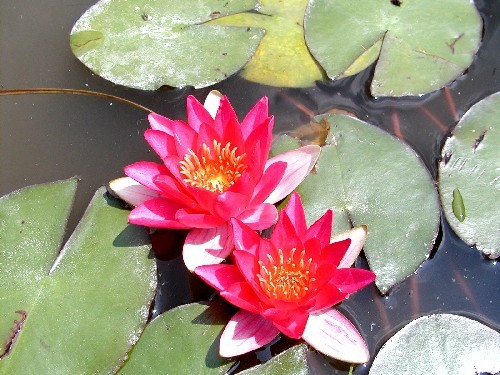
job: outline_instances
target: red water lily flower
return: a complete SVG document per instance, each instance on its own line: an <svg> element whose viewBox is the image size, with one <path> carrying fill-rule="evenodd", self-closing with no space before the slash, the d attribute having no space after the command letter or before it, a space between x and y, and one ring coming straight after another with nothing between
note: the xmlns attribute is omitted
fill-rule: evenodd
<svg viewBox="0 0 500 375"><path fill-rule="evenodd" d="M352 363L362 363L367 361L369 356L365 342L349 320L332 307L347 298L351 294L375 280L375 275L367 270L350 268L362 248L366 234L366 227L358 227L331 241L333 215L331 209L307 229L304 211L299 195L294 193L279 218L270 239L262 238L253 230L239 220L232 219L235 248L233 252L234 264L207 265L196 268L195 273L220 292L221 296L231 303L242 309L233 316L222 334L220 344L220 354L225 357L236 356L258 348L270 342L281 332L289 337L297 339L301 338L326 355Z"/></svg>
<svg viewBox="0 0 500 375"><path fill-rule="evenodd" d="M273 117L268 116L268 100L264 97L251 109L244 120L240 123L228 99L211 93L208 98L211 104L206 104L208 110L192 96L187 97L187 122L169 119L157 114L148 115L151 128L145 132L145 139L160 157L164 164L143 161L127 166L124 173L132 179L112 181L112 190L135 207L129 215L130 223L156 228L191 229L187 236L183 251L184 261L191 271L198 265L219 263L230 254L233 244L229 221L235 218L256 230L266 229L276 222L278 214L274 203L284 198L305 178L316 162L320 150L319 146L306 146L268 159L272 139Z"/></svg>

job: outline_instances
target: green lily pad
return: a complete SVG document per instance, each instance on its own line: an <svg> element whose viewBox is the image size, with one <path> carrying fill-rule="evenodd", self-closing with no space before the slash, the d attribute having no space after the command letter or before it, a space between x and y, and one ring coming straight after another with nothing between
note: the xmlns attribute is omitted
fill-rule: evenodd
<svg viewBox="0 0 500 375"><path fill-rule="evenodd" d="M150 251L148 233L142 228L127 224L128 211L121 209L117 201L107 197L103 188L97 191L80 223L60 253L59 249L76 188L76 179L62 181L25 188L0 198L0 283L2 291L0 298L0 338L4 344L0 367L0 374L58 374L111 373L120 367L128 352L138 339L148 317L149 307L156 287L156 276L154 260L147 256Z"/></svg>
<svg viewBox="0 0 500 375"><path fill-rule="evenodd" d="M223 328L230 318L227 311L227 306L213 302L208 304L196 303L180 306L162 314L148 324L125 366L120 372L121 375L129 374L224 374L234 362L218 356L219 340Z"/></svg>
<svg viewBox="0 0 500 375"><path fill-rule="evenodd" d="M334 235L350 229L354 226L367 225L368 231L364 251L371 269L377 275L375 283L381 292L385 293L393 286L414 272L429 255L437 234L439 222L439 206L437 194L429 173L415 152L402 142L376 127L351 117L342 115L327 115L316 117L317 122L327 120L330 126L330 132L315 169L296 190L301 194L309 224L318 219L328 209L332 208L335 212ZM274 151L298 147L298 141L286 137L275 145Z"/></svg>
<svg viewBox="0 0 500 375"><path fill-rule="evenodd" d="M439 166L439 191L445 215L452 228L462 240L470 245L474 245L486 255L492 258L500 258L500 227L497 225L500 221L500 93L496 93L475 104L462 118L455 128L451 137L447 139L442 151L442 156Z"/></svg>
<svg viewBox="0 0 500 375"><path fill-rule="evenodd" d="M229 27L206 24L210 20L222 16L254 9L258 4L257 0L228 1L224 0L209 0L192 2L183 0L160 0L156 1L140 0L133 1L119 0L101 0L86 11L73 27L70 39L71 48L76 57L97 74L114 83L145 90L153 90L165 85L179 87L191 85L197 88L208 86L223 80L241 69L253 54L264 34L263 30L244 27Z"/></svg>
<svg viewBox="0 0 500 375"><path fill-rule="evenodd" d="M404 327L385 343L377 355L368 374L373 375L400 374L405 375L436 375L447 374L464 375L477 374L485 372L493 374L500 372L500 333L474 320L457 315L447 314L438 314L422 317L411 322Z"/></svg>
<svg viewBox="0 0 500 375"><path fill-rule="evenodd" d="M247 80L267 85L282 87L309 87L314 85L315 81L324 79L324 72L311 55L305 43L304 36L303 21L307 0L290 0L286 1L268 0L262 0L259 9L259 13L242 13L220 18L211 22L211 24L252 27L265 29L266 33L255 53L239 74Z"/></svg>
<svg viewBox="0 0 500 375"><path fill-rule="evenodd" d="M480 16L472 1L468 0L399 0L346 1L340 0L311 0L307 8L304 21L306 42L312 54L324 69L331 79L337 79L356 73L377 61L371 87L371 91L374 96L400 96L424 94L440 88L452 81L460 75L470 66L481 42L482 22Z"/></svg>
<svg viewBox="0 0 500 375"><path fill-rule="evenodd" d="M307 345L301 344L293 347L285 351L274 357L265 363L240 372L241 375L306 375L310 374L307 362Z"/></svg>

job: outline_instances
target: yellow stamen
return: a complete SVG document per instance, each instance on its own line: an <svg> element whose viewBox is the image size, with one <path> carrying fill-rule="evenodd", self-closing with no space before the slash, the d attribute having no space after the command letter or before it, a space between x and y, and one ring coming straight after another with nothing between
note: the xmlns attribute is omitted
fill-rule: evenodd
<svg viewBox="0 0 500 375"><path fill-rule="evenodd" d="M246 167L245 160L246 154L237 155L237 147L232 148L229 141L223 148L220 142L213 140L213 153L207 145L203 144L199 156L193 150L189 149L183 160L179 162L179 173L184 176L184 182L192 186L204 189L209 191L222 193L232 186L241 176Z"/></svg>
<svg viewBox="0 0 500 375"><path fill-rule="evenodd" d="M296 249L292 248L286 260L282 250L278 249L278 263L272 256L267 254L269 262L267 267L263 261L259 261L260 273L256 275L260 282L260 286L265 294L274 299L290 302L297 301L306 295L310 290L315 278L311 277L310 267L312 262L311 258L304 262L305 251L301 252L298 264L293 260Z"/></svg>

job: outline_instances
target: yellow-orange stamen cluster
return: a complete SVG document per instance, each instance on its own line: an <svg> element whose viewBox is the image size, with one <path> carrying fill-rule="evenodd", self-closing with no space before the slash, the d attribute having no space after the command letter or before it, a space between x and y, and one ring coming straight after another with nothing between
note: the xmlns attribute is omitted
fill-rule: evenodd
<svg viewBox="0 0 500 375"><path fill-rule="evenodd" d="M179 161L180 174L184 176L184 182L192 186L215 192L221 193L225 191L235 183L241 176L246 167L245 160L246 154L237 155L237 147L232 148L229 142L223 147L220 142L213 140L213 156L209 147L204 143L199 156L193 150L189 149L183 160Z"/></svg>
<svg viewBox="0 0 500 375"><path fill-rule="evenodd" d="M256 275L259 279L261 288L265 294L274 299L278 299L284 301L291 302L299 300L307 294L311 288L312 283L316 280L311 274L311 269L312 257L305 261L305 250L301 252L300 257L296 263L294 260L295 247L289 253L288 259L284 260L284 255L281 249L278 250L279 258L277 262L269 253L267 256L269 261L267 265L262 261L259 261L260 269L260 273Z"/></svg>

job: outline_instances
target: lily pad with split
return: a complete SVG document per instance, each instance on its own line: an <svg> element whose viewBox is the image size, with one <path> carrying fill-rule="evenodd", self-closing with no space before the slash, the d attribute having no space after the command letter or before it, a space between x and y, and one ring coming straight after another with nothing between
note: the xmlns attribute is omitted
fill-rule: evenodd
<svg viewBox="0 0 500 375"><path fill-rule="evenodd" d="M439 166L439 190L445 216L453 229L461 239L470 245L474 245L486 255L492 258L500 257L500 191L500 93L495 93L476 104L463 116L444 145Z"/></svg>
<svg viewBox="0 0 500 375"><path fill-rule="evenodd" d="M316 117L317 121L328 121L330 129L329 134L313 173L308 176L296 190L301 194L309 224L315 221L328 209L334 209L334 234L340 234L354 226L367 225L368 231L364 251L371 269L377 276L375 283L382 293L387 293L390 288L412 274L428 256L433 246L437 234L439 222L439 206L437 194L431 177L417 154L407 145L376 127L351 117L342 115L325 115ZM273 151L277 152L298 146L299 142L289 137L282 137L276 144Z"/></svg>
<svg viewBox="0 0 500 375"><path fill-rule="evenodd" d="M156 266L150 254L149 236L143 228L129 225L127 221L128 211L121 208L119 202L108 197L103 188L97 191L77 228L59 254L65 227L76 189L76 179L71 179L21 189L0 198L0 339L3 346L0 350L0 374L58 374L111 373L121 366L128 352L139 338L149 315L149 307L156 288Z"/></svg>
<svg viewBox="0 0 500 375"><path fill-rule="evenodd" d="M216 19L211 24L234 26L242 26L265 29L266 33L254 54L239 74L245 79L266 85L282 87L309 87L314 85L315 81L323 79L325 73L311 55L305 43L303 23L304 15L308 0L289 0L285 1L269 0L262 0L257 12L246 12Z"/></svg>
<svg viewBox="0 0 500 375"><path fill-rule="evenodd" d="M436 90L457 78L470 66L481 42L482 20L473 2L468 0L398 0L347 1L341 0L311 0L307 8L304 22L306 42L312 54L331 79L337 79L357 73L376 62L375 70L371 84L371 91L374 96L396 96L419 95Z"/></svg>

